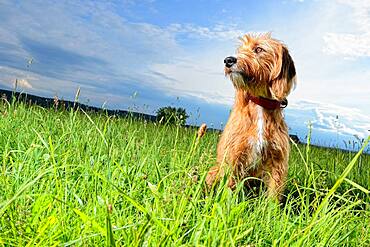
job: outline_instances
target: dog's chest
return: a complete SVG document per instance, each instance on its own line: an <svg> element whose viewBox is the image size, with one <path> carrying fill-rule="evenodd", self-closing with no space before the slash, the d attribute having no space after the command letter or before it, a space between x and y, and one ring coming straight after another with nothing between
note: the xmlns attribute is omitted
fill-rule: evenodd
<svg viewBox="0 0 370 247"><path fill-rule="evenodd" d="M263 109L261 106L257 106L257 119L256 136L254 145L255 147L256 155L261 155L265 144L264 122ZM253 146L253 143L252 144Z"/></svg>
<svg viewBox="0 0 370 247"><path fill-rule="evenodd" d="M266 145L265 132L265 121L264 117L263 108L260 106L256 106L255 120L252 123L250 127L252 131L248 132L252 135L250 135L246 137L249 141L250 156L249 161L250 159L250 165L252 168L256 168L261 162L263 157L263 153ZM246 155L248 155L247 152Z"/></svg>
<svg viewBox="0 0 370 247"><path fill-rule="evenodd" d="M238 111L234 111L231 116L223 134L222 140L220 142L218 153L218 158L221 163L226 153L227 160L232 163L241 163L245 166L251 168L257 168L261 163L264 157L268 143L267 139L268 133L266 133L267 129L266 115L263 108L259 105Z"/></svg>
<svg viewBox="0 0 370 247"><path fill-rule="evenodd" d="M238 160L242 160L250 165L249 166L255 167L259 164L261 160L267 143L266 138L266 123L263 108L258 105L249 110L248 108L248 112L240 112L234 116L239 117L239 120L233 119L235 122L239 123L239 126L232 126L232 134L228 136L228 142L230 145L235 150L231 153L240 155L240 157L234 157Z"/></svg>

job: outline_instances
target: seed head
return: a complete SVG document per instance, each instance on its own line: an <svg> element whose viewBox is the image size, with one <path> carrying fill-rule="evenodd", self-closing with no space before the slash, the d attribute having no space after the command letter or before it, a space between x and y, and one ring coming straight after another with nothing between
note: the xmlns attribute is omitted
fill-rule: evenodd
<svg viewBox="0 0 370 247"><path fill-rule="evenodd" d="M198 133L198 138L200 138L204 136L206 132L207 128L207 126L204 122L199 128Z"/></svg>

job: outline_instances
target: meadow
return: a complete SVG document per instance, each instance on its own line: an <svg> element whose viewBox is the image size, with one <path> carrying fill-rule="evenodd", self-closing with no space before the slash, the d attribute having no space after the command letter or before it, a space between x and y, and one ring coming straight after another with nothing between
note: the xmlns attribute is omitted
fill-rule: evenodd
<svg viewBox="0 0 370 247"><path fill-rule="evenodd" d="M4 100L0 104L0 245L7 246L320 246L370 246L370 155L316 147L292 143L289 173L284 201L280 204L266 198L263 190L259 192L245 190L240 184L234 192L227 188L224 180L212 191L205 190L204 180L208 168L215 164L216 148L219 132L207 132L203 138L197 138L197 129L142 121L131 117L121 118L77 110L64 110L48 109L19 102L10 103Z"/></svg>

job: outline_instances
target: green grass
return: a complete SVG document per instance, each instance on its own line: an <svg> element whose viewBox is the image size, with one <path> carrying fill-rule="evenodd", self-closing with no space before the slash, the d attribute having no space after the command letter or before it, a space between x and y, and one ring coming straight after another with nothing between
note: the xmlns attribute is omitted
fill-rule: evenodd
<svg viewBox="0 0 370 247"><path fill-rule="evenodd" d="M208 168L215 164L216 147L219 133L210 132L200 139L196 139L196 130L164 125L124 118L117 118L79 111L57 111L19 103L9 104L4 102L0 104L0 245L17 246L176 246L370 246L370 201L368 191L370 187L370 156L334 150L312 147L305 145L292 146L289 174L285 195L286 199L283 205L267 200L262 191L259 195L243 190L242 185L232 192L222 183L212 192L205 192L204 180Z"/></svg>

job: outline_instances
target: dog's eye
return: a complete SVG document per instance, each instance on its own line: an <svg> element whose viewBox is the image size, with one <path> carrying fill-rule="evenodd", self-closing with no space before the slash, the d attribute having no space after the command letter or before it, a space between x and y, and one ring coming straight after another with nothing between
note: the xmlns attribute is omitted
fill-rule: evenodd
<svg viewBox="0 0 370 247"><path fill-rule="evenodd" d="M260 52L264 51L264 49L260 47L256 47L254 50L256 54L260 53Z"/></svg>

